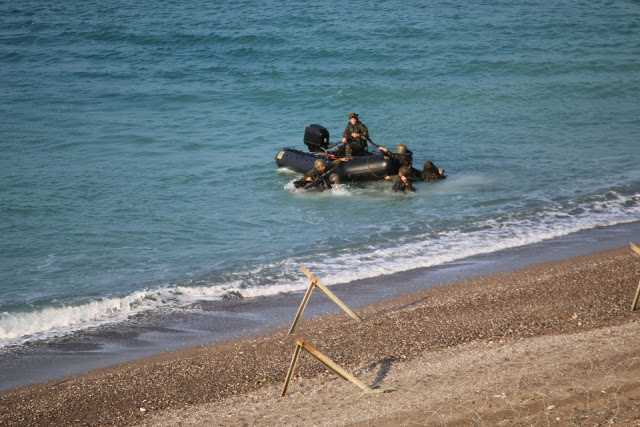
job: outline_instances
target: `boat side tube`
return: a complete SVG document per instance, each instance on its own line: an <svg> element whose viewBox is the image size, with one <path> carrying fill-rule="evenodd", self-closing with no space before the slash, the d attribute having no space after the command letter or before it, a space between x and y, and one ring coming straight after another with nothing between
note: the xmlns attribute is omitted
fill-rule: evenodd
<svg viewBox="0 0 640 427"><path fill-rule="evenodd" d="M336 166L335 172L339 174L342 180L347 181L362 181L383 179L385 175L393 175L397 174L397 169L392 159L387 156L376 154L366 156L353 158Z"/></svg>
<svg viewBox="0 0 640 427"><path fill-rule="evenodd" d="M379 154L370 154L370 155L359 157L353 157L349 161L341 163L334 168L333 173L337 173L340 177L342 181L362 181L383 179L385 175L393 175L397 174L397 169L392 159L387 156ZM305 152L289 148L285 148L276 155L276 164L280 167L285 167L300 173L304 173L314 168L314 162L318 159L324 160L327 166L333 162L333 159L328 159L324 153L313 153Z"/></svg>
<svg viewBox="0 0 640 427"><path fill-rule="evenodd" d="M323 153L311 153L289 148L285 148L277 154L275 160L278 167L284 167L301 173L305 173L310 170L313 169L315 160L320 159L324 159L326 164L329 164L330 162Z"/></svg>

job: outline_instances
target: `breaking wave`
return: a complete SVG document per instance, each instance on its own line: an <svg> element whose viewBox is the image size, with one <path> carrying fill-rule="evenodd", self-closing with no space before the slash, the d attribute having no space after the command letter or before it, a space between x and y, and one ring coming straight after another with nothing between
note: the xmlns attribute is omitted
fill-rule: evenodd
<svg viewBox="0 0 640 427"><path fill-rule="evenodd" d="M305 289L309 281L300 272L300 263L320 274L324 284L332 285L420 268L440 265L472 256L528 245L563 236L583 230L637 221L640 216L640 195L623 196L614 191L577 202L570 202L537 211L507 214L468 224L461 228L443 230L420 234L403 236L390 243L386 242L303 257L289 258L273 263L254 266L245 270L171 284L152 289L137 291L122 297L101 298L82 303L44 307L27 312L0 313L0 348L61 335L102 325L120 322L137 314L162 309L189 309L190 305L199 301L217 301L231 295L247 298L272 295ZM401 247L403 262L398 264L397 258Z"/></svg>

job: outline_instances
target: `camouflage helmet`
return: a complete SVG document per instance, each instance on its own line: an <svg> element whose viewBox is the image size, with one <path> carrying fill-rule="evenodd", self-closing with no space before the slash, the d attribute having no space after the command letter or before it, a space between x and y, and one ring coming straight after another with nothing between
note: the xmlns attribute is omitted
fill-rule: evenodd
<svg viewBox="0 0 640 427"><path fill-rule="evenodd" d="M314 163L314 167L315 169L319 169L320 167L324 167L325 165L325 163L323 159L316 159Z"/></svg>
<svg viewBox="0 0 640 427"><path fill-rule="evenodd" d="M329 177L330 182L334 184L340 184L340 176L336 173L331 173Z"/></svg>
<svg viewBox="0 0 640 427"><path fill-rule="evenodd" d="M354 112L353 112L349 114L349 119L353 118L358 119L358 114Z"/></svg>
<svg viewBox="0 0 640 427"><path fill-rule="evenodd" d="M398 144L396 149L397 153L402 154L407 154L408 152L407 146L404 144Z"/></svg>

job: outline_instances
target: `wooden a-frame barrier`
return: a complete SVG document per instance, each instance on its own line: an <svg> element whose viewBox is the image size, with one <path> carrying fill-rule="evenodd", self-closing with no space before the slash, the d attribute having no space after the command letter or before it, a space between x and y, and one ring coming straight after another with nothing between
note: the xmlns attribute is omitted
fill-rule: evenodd
<svg viewBox="0 0 640 427"><path fill-rule="evenodd" d="M307 343L298 337L296 337L296 346L292 360L286 378L285 383L282 390L281 397L285 396L299 358L301 351L305 351L335 374L344 379L351 382L361 389L366 393L382 393L394 390L392 389L374 389L370 388L339 366L329 358ZM311 282L305 294L289 331L289 335L293 333L297 325L308 302L314 288L318 288L321 292L335 303L357 322L362 322L361 318L347 306L301 264L301 269Z"/></svg>
<svg viewBox="0 0 640 427"><path fill-rule="evenodd" d="M281 394L281 398L285 396L302 349L326 367L340 377L354 384L366 393L384 393L394 390L390 388L384 389L373 389L368 387L362 382L350 374L312 346L296 336L296 347L294 353Z"/></svg>
<svg viewBox="0 0 640 427"><path fill-rule="evenodd" d="M296 327L308 302L314 288L318 288L321 292L335 303L357 322L362 322L361 318L347 306L324 285L318 280L316 276L311 273L301 264L301 268L304 273L311 281L311 282L305 294L288 333L292 334Z"/></svg>
<svg viewBox="0 0 640 427"><path fill-rule="evenodd" d="M638 303L640 298L640 281L636 292L634 300L632 304L632 311L634 311L639 308L638 307ZM640 255L640 247L639 247L631 242L630 241L630 246L632 250L633 250Z"/></svg>

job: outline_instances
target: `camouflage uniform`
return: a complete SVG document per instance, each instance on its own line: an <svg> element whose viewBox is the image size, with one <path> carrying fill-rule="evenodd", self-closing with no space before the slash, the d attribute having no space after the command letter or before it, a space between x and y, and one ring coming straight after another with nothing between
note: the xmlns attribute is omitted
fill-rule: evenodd
<svg viewBox="0 0 640 427"><path fill-rule="evenodd" d="M363 155L366 153L367 141L369 137L367 127L362 122L358 121L353 125L349 122L346 127L342 137L347 139L346 143L335 150L336 156L340 157L344 155L351 156ZM350 135L353 133L358 133L362 136L358 138L354 138Z"/></svg>
<svg viewBox="0 0 640 427"><path fill-rule="evenodd" d="M343 161L338 159L325 166L325 170L321 172L317 169L315 167L304 174L300 181L294 182L294 186L297 188L303 187L307 184L316 180L322 175L324 175L324 178L309 188L313 188L330 189L331 185L329 178L330 174L328 172L330 171ZM306 181L310 177L312 181Z"/></svg>
<svg viewBox="0 0 640 427"><path fill-rule="evenodd" d="M390 151L385 152L384 154L391 158L398 169L403 166L411 167L412 163L412 152L408 150L406 154L394 153Z"/></svg>
<svg viewBox="0 0 640 427"><path fill-rule="evenodd" d="M398 170L405 165L409 170L406 176L411 181L415 181L420 178L420 172L412 168L412 151L408 150L406 154L396 153L389 151L384 152L383 154L391 158L395 165Z"/></svg>
<svg viewBox="0 0 640 427"><path fill-rule="evenodd" d="M394 192L398 192L400 191L404 193L405 191L414 192L416 191L412 184L410 179L408 179L406 184L398 175L393 175L395 176L390 176L389 178L393 183L393 184L392 188Z"/></svg>
<svg viewBox="0 0 640 427"><path fill-rule="evenodd" d="M425 162L423 170L419 172L419 176L421 180L426 181L436 180L440 179L444 179L447 177L444 175L440 175L439 169L432 163L429 161Z"/></svg>

